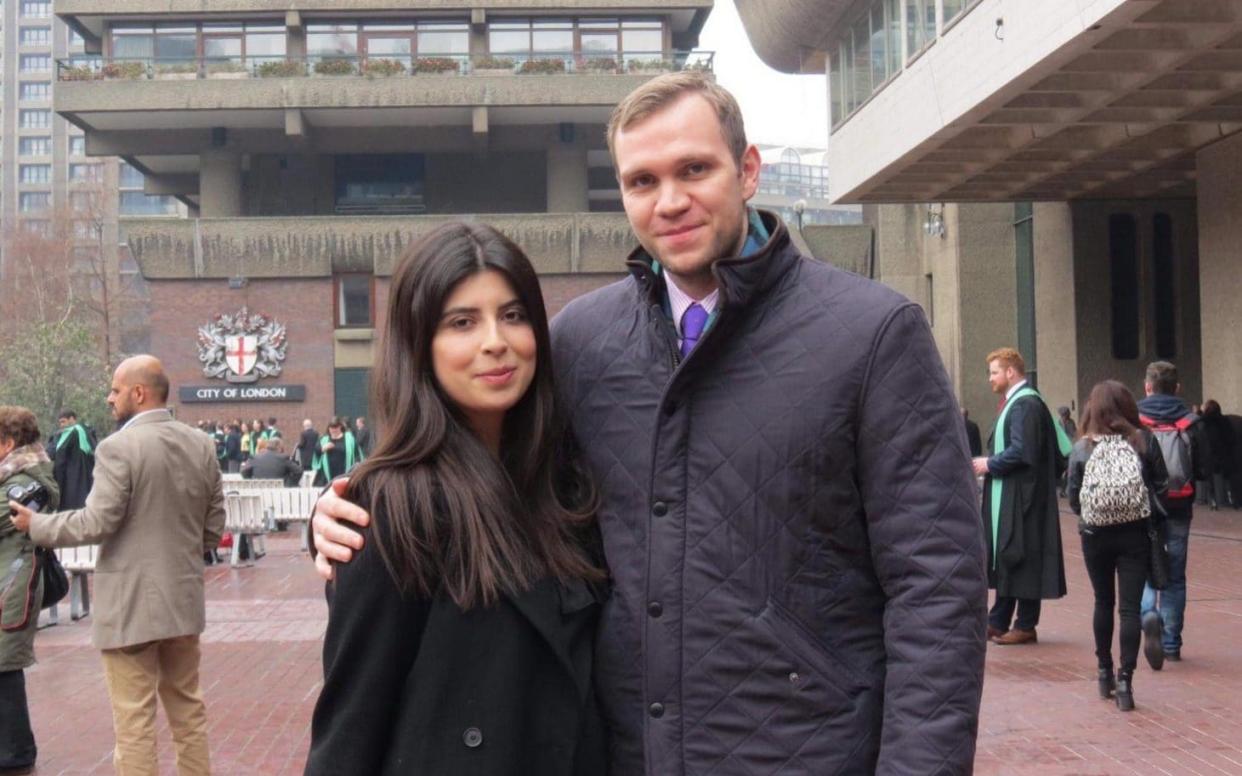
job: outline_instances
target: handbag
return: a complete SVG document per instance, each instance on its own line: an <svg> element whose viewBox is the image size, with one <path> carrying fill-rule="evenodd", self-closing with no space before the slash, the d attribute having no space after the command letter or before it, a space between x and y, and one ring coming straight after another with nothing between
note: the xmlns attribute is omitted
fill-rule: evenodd
<svg viewBox="0 0 1242 776"><path fill-rule="evenodd" d="M1153 521L1149 520L1147 531L1149 547L1148 558L1148 584L1155 590L1165 590L1169 583L1169 557L1166 544L1159 530Z"/></svg>
<svg viewBox="0 0 1242 776"><path fill-rule="evenodd" d="M41 547L36 549L37 563L42 576L43 588L43 594L41 608L46 609L58 604L68 594L70 587L70 582L66 571L53 550Z"/></svg>

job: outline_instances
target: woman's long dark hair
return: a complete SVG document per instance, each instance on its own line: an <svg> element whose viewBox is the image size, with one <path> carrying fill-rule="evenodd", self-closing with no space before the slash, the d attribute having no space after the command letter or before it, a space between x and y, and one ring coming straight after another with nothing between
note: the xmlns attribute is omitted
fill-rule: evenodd
<svg viewBox="0 0 1242 776"><path fill-rule="evenodd" d="M1125 385L1115 380L1105 380L1093 386L1080 421L1080 431L1083 436L1122 435L1140 454L1146 451L1146 441L1141 431L1142 425L1134 396Z"/></svg>
<svg viewBox="0 0 1242 776"><path fill-rule="evenodd" d="M455 222L441 226L411 245L391 276L387 318L370 386L379 444L351 477L347 497L369 507L376 525L371 537L391 575L404 592L427 596L442 588L462 609L493 603L502 592L520 592L540 577L602 579L579 539L593 519L597 500L593 483L569 450L570 436L555 393L546 313L537 275L521 249L498 231L483 224ZM504 276L525 308L535 336L536 366L532 384L504 419L499 460L486 448L435 379L430 348L447 298L461 281L490 269Z"/></svg>

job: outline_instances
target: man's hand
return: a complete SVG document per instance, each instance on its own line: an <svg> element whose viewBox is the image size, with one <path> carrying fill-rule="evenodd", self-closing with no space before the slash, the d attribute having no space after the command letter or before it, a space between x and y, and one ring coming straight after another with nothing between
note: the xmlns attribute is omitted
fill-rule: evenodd
<svg viewBox="0 0 1242 776"><path fill-rule="evenodd" d="M988 466L988 459L985 457L978 457L971 460L974 473L977 476L985 476L989 473Z"/></svg>
<svg viewBox="0 0 1242 776"><path fill-rule="evenodd" d="M8 504L13 513L11 517L11 521L18 531L25 533L29 532L32 517L34 513L24 506L13 501L9 501Z"/></svg>
<svg viewBox="0 0 1242 776"><path fill-rule="evenodd" d="M348 478L342 477L333 481L330 488L319 497L312 520L312 535L317 554L315 561L317 572L326 580L332 580L334 573L331 561L348 562L352 559L353 552L362 548L364 539L355 531L339 524L342 519L363 527L369 524L369 514L358 506L342 498L348 483Z"/></svg>

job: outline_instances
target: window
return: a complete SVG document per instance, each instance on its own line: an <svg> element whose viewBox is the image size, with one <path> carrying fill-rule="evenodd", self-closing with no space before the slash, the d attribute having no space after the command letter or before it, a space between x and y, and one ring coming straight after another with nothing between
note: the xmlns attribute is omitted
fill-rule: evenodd
<svg viewBox="0 0 1242 776"><path fill-rule="evenodd" d="M1158 213L1153 218L1153 278L1156 357L1163 359L1171 359L1177 357L1177 302L1172 220L1168 214Z"/></svg>
<svg viewBox="0 0 1242 776"><path fill-rule="evenodd" d="M22 54L19 59L19 70L23 73L33 73L50 72L51 66L51 59L50 55L44 54Z"/></svg>
<svg viewBox="0 0 1242 776"><path fill-rule="evenodd" d="M339 416L356 417L365 417L369 416L368 405L368 385L369 369L361 368L340 368L334 370L334 413Z"/></svg>
<svg viewBox="0 0 1242 776"><path fill-rule="evenodd" d="M976 0L942 0L942 9L943 25L946 29L973 4Z"/></svg>
<svg viewBox="0 0 1242 776"><path fill-rule="evenodd" d="M23 213L42 212L50 208L50 192L21 192L19 195L19 201L18 205L19 211Z"/></svg>
<svg viewBox="0 0 1242 776"><path fill-rule="evenodd" d="M70 182L99 182L102 178L102 166L99 164L88 164L78 163L68 165L68 176Z"/></svg>
<svg viewBox="0 0 1242 776"><path fill-rule="evenodd" d="M1032 385L1037 385L1036 338L1035 275L1033 232L1033 203L1016 203L1014 211L1015 243L1015 258L1017 344L1018 350L1026 356L1027 375Z"/></svg>
<svg viewBox="0 0 1242 776"><path fill-rule="evenodd" d="M1128 214L1113 214L1109 220L1109 254L1112 354L1115 359L1122 360L1136 359L1139 355L1139 274L1137 244L1137 230L1135 218Z"/></svg>
<svg viewBox="0 0 1242 776"><path fill-rule="evenodd" d="M843 122L891 78L899 72L901 67L901 0L871 0L844 33L831 52L830 64L832 124L834 128Z"/></svg>
<svg viewBox="0 0 1242 776"><path fill-rule="evenodd" d="M908 60L919 53L937 37L936 16L936 0L906 0L906 55Z"/></svg>
<svg viewBox="0 0 1242 776"><path fill-rule="evenodd" d="M20 16L23 18L49 18L51 14L51 0L22 0L20 6Z"/></svg>
<svg viewBox="0 0 1242 776"><path fill-rule="evenodd" d="M420 213L425 211L424 198L424 157L420 154L399 155L343 155L335 158L335 208L338 213Z"/></svg>
<svg viewBox="0 0 1242 776"><path fill-rule="evenodd" d="M76 239L84 239L96 240L100 239L102 232L101 226L97 221L88 218L86 219L74 219L72 223L73 235Z"/></svg>
<svg viewBox="0 0 1242 776"><path fill-rule="evenodd" d="M545 56L578 54L582 56L615 59L619 57L623 61L659 58L665 54L663 21L655 18L610 18L538 19L507 19L490 23L488 27L489 52L494 55Z"/></svg>
<svg viewBox="0 0 1242 776"><path fill-rule="evenodd" d="M50 127L51 121L51 111L46 109L24 109L19 111L19 126L22 128L46 128Z"/></svg>
<svg viewBox="0 0 1242 776"><path fill-rule="evenodd" d="M20 29L19 42L20 45L50 45L50 27L24 27Z"/></svg>
<svg viewBox="0 0 1242 776"><path fill-rule="evenodd" d="M68 153L72 156L84 156L86 152L85 140L85 136L70 136L68 139Z"/></svg>
<svg viewBox="0 0 1242 776"><path fill-rule="evenodd" d="M83 37L70 27L68 30L68 47L83 47L85 42Z"/></svg>
<svg viewBox="0 0 1242 776"><path fill-rule="evenodd" d="M70 208L76 212L92 212L97 209L98 197L96 192L88 191L75 191L69 193Z"/></svg>
<svg viewBox="0 0 1242 776"><path fill-rule="evenodd" d="M23 137L19 139L19 143L18 150L19 156L46 156L51 154L51 138L44 136L37 136L33 137Z"/></svg>
<svg viewBox="0 0 1242 776"><path fill-rule="evenodd" d="M409 68L417 56L452 57L463 57L469 54L469 26L466 22L396 21L368 23L345 23L309 25L307 29L307 53L313 59L352 58L371 58L397 60Z"/></svg>
<svg viewBox="0 0 1242 776"><path fill-rule="evenodd" d="M149 195L144 192L145 177L141 172L128 163L121 162L119 166L118 186L120 190L118 208L121 215L134 216L139 215L160 216L177 214L175 198L165 195Z"/></svg>
<svg viewBox="0 0 1242 776"><path fill-rule="evenodd" d="M46 82L21 82L19 92L19 100L25 101L44 100L50 99L50 83Z"/></svg>
<svg viewBox="0 0 1242 776"><path fill-rule="evenodd" d="M51 176L51 164L23 164L19 166L19 182L25 184L45 184L50 182Z"/></svg>
<svg viewBox="0 0 1242 776"><path fill-rule="evenodd" d="M372 296L373 276L368 274L338 275L336 279L337 291L336 298L337 314L336 319L338 328L359 327L368 327L373 326L372 309Z"/></svg>
<svg viewBox="0 0 1242 776"><path fill-rule="evenodd" d="M25 232L47 238L50 234L50 221L39 219L24 219L21 223L21 229Z"/></svg>

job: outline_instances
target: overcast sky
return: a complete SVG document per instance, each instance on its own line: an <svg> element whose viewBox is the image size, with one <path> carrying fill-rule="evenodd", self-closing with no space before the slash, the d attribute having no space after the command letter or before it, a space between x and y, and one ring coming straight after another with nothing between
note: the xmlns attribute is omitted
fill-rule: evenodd
<svg viewBox="0 0 1242 776"><path fill-rule="evenodd" d="M826 75L788 75L772 69L760 60L751 46L732 0L717 0L700 37L700 49L715 51L714 68L718 82L733 93L742 107L748 139L755 143L825 147L828 134Z"/></svg>

